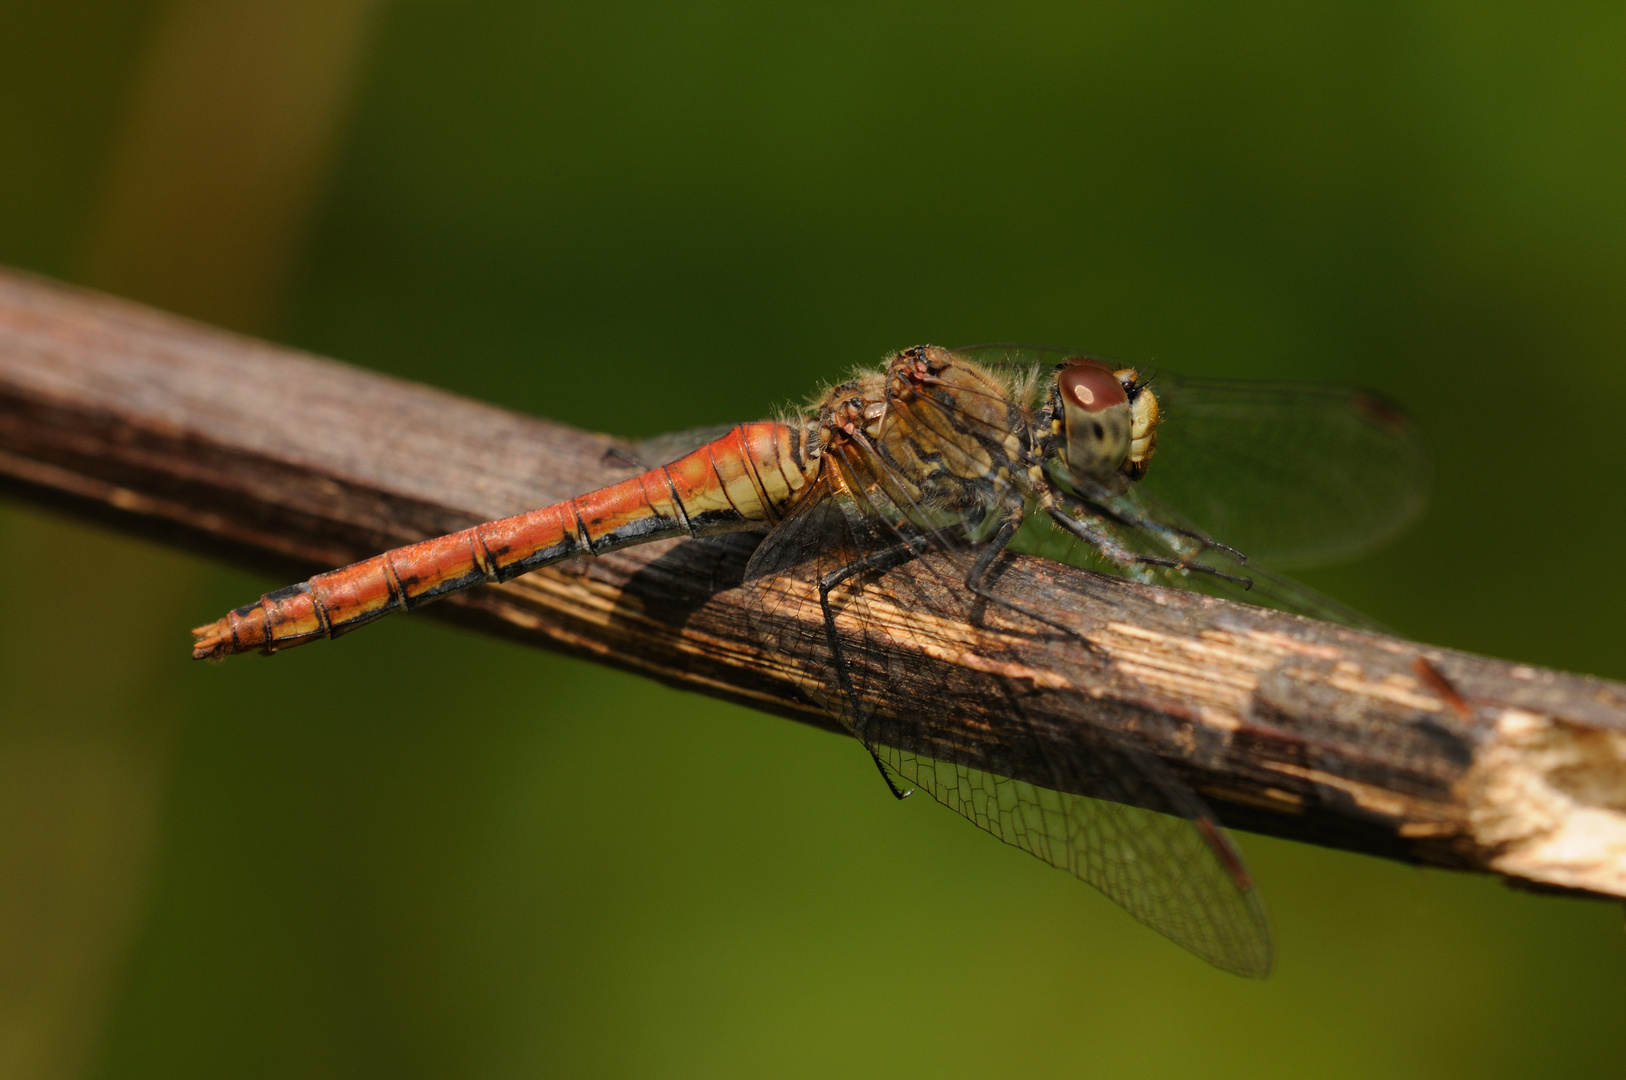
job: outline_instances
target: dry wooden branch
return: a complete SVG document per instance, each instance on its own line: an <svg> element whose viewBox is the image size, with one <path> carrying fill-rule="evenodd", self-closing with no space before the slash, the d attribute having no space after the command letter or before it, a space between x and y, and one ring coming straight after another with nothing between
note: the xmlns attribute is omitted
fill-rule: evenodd
<svg viewBox="0 0 1626 1080"><path fill-rule="evenodd" d="M1123 583L1030 558L1015 559L1000 580L1013 597L1036 595L1095 644L1093 652L1056 637L1034 643L1021 675L1034 689L1026 707L1054 722L1057 739L1087 723L1133 732L1208 798L1228 825L1425 864L1500 873L1523 884L1626 897L1626 686L1439 649L1199 596ZM297 578L401 544L568 497L627 474L610 452L617 441L238 337L123 302L10 273L0 273L0 475L10 490ZM485 588L428 609L441 617L639 672L669 683L832 729L837 727L803 692L810 674L764 649L747 625L738 586L753 538L651 544ZM942 627L926 650L914 639L885 646L918 677L897 682L892 709L929 708L937 715L989 626ZM816 631L818 612L789 605L787 633ZM954 701L955 722L972 730L987 701ZM935 587L921 566L904 566L920 588ZM188 647L186 627L176 627L176 649Z"/></svg>

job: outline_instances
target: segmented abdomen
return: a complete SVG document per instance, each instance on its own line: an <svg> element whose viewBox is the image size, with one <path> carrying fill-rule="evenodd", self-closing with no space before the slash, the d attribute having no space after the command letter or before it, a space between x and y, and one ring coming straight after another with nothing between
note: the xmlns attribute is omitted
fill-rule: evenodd
<svg viewBox="0 0 1626 1080"><path fill-rule="evenodd" d="M194 658L216 658L257 649L268 653L344 633L395 611L403 611L486 582L501 582L572 556L598 554L639 543L677 536L697 536L749 529L777 521L796 496L817 476L818 461L804 453L803 430L787 423L763 422L741 425L679 460L574 499L402 547L269 594L195 631Z"/></svg>

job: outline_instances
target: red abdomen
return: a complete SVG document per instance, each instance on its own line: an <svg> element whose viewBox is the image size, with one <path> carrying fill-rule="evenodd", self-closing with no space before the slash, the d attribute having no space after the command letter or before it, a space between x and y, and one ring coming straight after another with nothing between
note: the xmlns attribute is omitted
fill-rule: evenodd
<svg viewBox="0 0 1626 1080"><path fill-rule="evenodd" d="M806 453L804 429L775 421L744 424L680 459L627 480L560 503L399 548L271 593L195 631L194 658L216 658L252 650L270 652L341 634L392 612L409 610L449 594L487 582L501 582L572 556L597 554L639 543L677 536L699 536L747 529L778 521L794 498L818 475L818 459Z"/></svg>

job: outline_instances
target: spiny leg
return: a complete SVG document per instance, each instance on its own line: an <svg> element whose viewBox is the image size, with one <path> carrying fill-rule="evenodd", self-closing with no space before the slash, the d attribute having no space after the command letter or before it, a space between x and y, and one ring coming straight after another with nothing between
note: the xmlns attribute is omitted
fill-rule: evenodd
<svg viewBox="0 0 1626 1080"><path fill-rule="evenodd" d="M1021 513L1014 513L1004 520L995 533L984 545L963 581L966 589L984 600L1022 615L1076 639L1092 651L1098 651L1097 647L1077 629L1054 620L1025 606L996 595L985 580L993 564L1005 550L1020 528L1022 517Z"/></svg>
<svg viewBox="0 0 1626 1080"><path fill-rule="evenodd" d="M872 758L889 790L896 799L902 800L913 794L913 789L902 790L893 779L887 767L873 748L866 747L871 754Z"/></svg>
<svg viewBox="0 0 1626 1080"><path fill-rule="evenodd" d="M1074 628L1055 621L1029 608L994 594L986 585L986 576L993 563L1009 544L1019 529L1025 514L1020 502L1015 502L1011 511L1002 521L994 536L984 543L974 564L963 580L964 587L984 600L1022 615L1077 639L1092 651L1098 651L1096 646ZM860 435L855 437L859 444L867 448L872 458L894 481L895 486L913 519L927 520L927 512L908 494L908 486L896 474L896 470ZM897 525L889 525L901 542L921 551L933 542L940 547L957 546L944 531L931 527L930 537L909 538ZM889 521L888 517L871 504L879 520ZM947 580L933 570L934 575L947 584ZM962 526L953 531L964 531Z"/></svg>
<svg viewBox="0 0 1626 1080"><path fill-rule="evenodd" d="M1154 521L1141 516L1127 513L1089 498L1058 490L1056 494L1061 502L1070 509L1105 518L1126 527L1147 529L1172 534L1194 541L1205 550L1218 550L1229 554L1240 563L1247 563L1247 554L1197 531Z"/></svg>
<svg viewBox="0 0 1626 1080"><path fill-rule="evenodd" d="M1046 499L1043 505L1053 520L1069 532L1093 546L1107 559L1122 566L1143 565L1200 573L1241 585L1245 589L1251 589L1253 582L1251 578L1229 574L1204 564L1142 554L1128 550L1101 530L1065 512L1055 499Z"/></svg>

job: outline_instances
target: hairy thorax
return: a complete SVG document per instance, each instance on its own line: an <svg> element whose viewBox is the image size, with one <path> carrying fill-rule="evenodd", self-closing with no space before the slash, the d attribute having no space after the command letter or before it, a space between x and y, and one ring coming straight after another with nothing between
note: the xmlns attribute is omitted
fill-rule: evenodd
<svg viewBox="0 0 1626 1080"><path fill-rule="evenodd" d="M942 349L927 346L898 353L884 371L867 373L831 389L819 405L819 424L826 449L840 447L826 462L841 461L842 483L860 491L876 488L886 493L888 504L909 508L909 516L939 521L968 517L975 520L996 506L1009 504L1015 485L1013 463L1022 460L1029 438L1024 415L1012 398L1010 385L995 375Z"/></svg>

